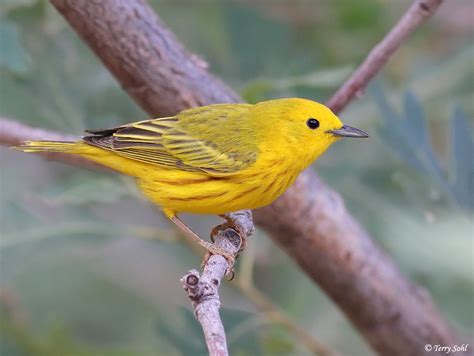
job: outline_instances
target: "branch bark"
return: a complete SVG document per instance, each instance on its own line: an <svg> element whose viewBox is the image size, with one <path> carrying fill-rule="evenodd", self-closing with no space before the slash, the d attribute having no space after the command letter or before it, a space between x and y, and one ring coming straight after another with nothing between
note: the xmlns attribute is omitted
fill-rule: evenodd
<svg viewBox="0 0 474 356"><path fill-rule="evenodd" d="M222 280L229 266L228 261L223 257L219 255L212 255L206 263L201 276L196 269L191 270L184 275L181 279L184 288L190 300L196 317L202 327L210 356L228 356L225 331L219 314L220 302L218 290ZM229 229L220 230L215 237L215 243L216 247L222 248L235 255L238 251L241 243L241 238L234 229ZM252 234L253 230L253 224L251 216L248 212L243 212L234 218L239 225L239 231L241 231L246 235Z"/></svg>
<svg viewBox="0 0 474 356"><path fill-rule="evenodd" d="M153 116L162 116L173 115L186 108L205 105L211 103L240 101L238 95L207 71L208 64L196 55L187 51L144 0L127 1L120 0L91 1L87 0L52 0L50 1L102 61L107 68L116 78L123 88L137 103L143 109Z"/></svg>
<svg viewBox="0 0 474 356"><path fill-rule="evenodd" d="M313 171L308 170L302 174L287 194L268 207L254 213L255 222L268 231L272 237L298 264L339 306L377 352L384 355L421 355L425 344L434 344L448 345L455 344L457 339L452 331L433 304L429 295L424 289L413 284L403 276L391 260L370 238L360 225L348 212L340 195L330 190L316 175ZM290 224L291 221L298 221L298 224Z"/></svg>
<svg viewBox="0 0 474 356"><path fill-rule="evenodd" d="M255 221L299 264L301 268L331 296L377 352L387 355L421 354L426 343L445 345L456 344L457 337L434 306L428 294L401 275L390 258L379 249L353 217L348 213L340 196L319 180L312 171L302 173L293 187L271 206L255 212ZM241 101L239 97L217 79L210 75L202 61L185 50L144 1L105 0L101 2L61 0L50 0L117 78L125 90L149 113L155 115L173 114L187 107L212 103ZM441 0L424 0L414 2L402 19L342 88L329 102L334 111L339 111L356 95L381 68L404 39L435 11Z"/></svg>

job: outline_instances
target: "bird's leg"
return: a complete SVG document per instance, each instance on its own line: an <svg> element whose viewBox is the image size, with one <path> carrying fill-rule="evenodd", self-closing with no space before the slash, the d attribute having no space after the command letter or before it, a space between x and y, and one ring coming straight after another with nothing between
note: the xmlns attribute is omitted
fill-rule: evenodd
<svg viewBox="0 0 474 356"><path fill-rule="evenodd" d="M204 266L210 256L214 254L223 256L228 262L229 266L226 273L233 275L233 268L235 261L235 256L224 249L217 247L213 244L203 240L182 221L177 215L174 215L169 217L172 222L179 228L183 231L185 235L205 249L207 252L201 265Z"/></svg>

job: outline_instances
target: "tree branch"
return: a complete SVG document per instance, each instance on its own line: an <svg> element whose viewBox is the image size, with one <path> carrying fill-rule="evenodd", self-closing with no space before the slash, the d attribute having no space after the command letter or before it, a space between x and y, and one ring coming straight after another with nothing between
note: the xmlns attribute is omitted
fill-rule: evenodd
<svg viewBox="0 0 474 356"><path fill-rule="evenodd" d="M392 29L383 39L380 43L373 48L363 62L352 75L338 90L331 98L326 105L331 108L333 112L338 113L355 97L360 97L369 82L381 69L388 61L394 53L407 38L412 33L425 21L434 14L444 0L416 0Z"/></svg>
<svg viewBox="0 0 474 356"><path fill-rule="evenodd" d="M430 296L424 289L413 284L402 275L393 262L369 237L359 224L348 212L340 195L330 190L311 170L306 170L286 194L268 207L254 212L255 222L270 232L271 236L332 299L345 313L375 350L384 355L415 355L423 353L423 345L428 344L454 345L457 339L453 332L432 303ZM291 225L290 221L299 221Z"/></svg>
<svg viewBox="0 0 474 356"><path fill-rule="evenodd" d="M255 212L255 219L286 252L292 256L302 269L328 293L366 338L375 350L386 355L421 354L425 343L447 345L456 343L457 338L436 309L427 293L412 284L401 275L389 257L380 250L346 209L340 195L321 182L313 172L308 171L303 173L289 190L271 206ZM173 114L187 107L218 102L233 102L241 100L232 91L208 73L203 63L185 50L144 1L127 2L116 0L107 0L102 2L50 0L91 47L121 83L124 88L145 110L154 115ZM412 30L435 11L441 1L426 0L415 2L388 37L369 56L362 66L329 102L334 111L339 111L356 95L385 63L389 57ZM5 133L0 139L4 140L9 134Z"/></svg>
<svg viewBox="0 0 474 356"><path fill-rule="evenodd" d="M201 276L197 270L193 269L186 273L181 279L184 289L188 295L192 305L196 319L200 322L204 335L210 356L223 356L228 354L225 330L219 314L220 302L218 291L219 286L228 266L226 259L219 255L212 255L204 267L203 275ZM237 252L238 247L230 241L237 236L237 241L241 240L232 229L227 229L232 234L225 237L221 237L215 245L225 249L230 252Z"/></svg>
<svg viewBox="0 0 474 356"><path fill-rule="evenodd" d="M228 261L223 257L219 255L212 255L206 263L201 276L196 269L191 270L184 275L181 279L184 288L192 304L195 316L200 323L202 327L210 356L224 356L228 355L225 332L219 315L220 301L218 291L221 281L225 274L229 266ZM222 248L235 255L239 250L241 239L234 229L225 229L219 231L215 237L215 243L216 247ZM251 235L253 228L252 217L246 212L242 212L241 215L236 217L235 221L240 222L239 229L246 235Z"/></svg>
<svg viewBox="0 0 474 356"><path fill-rule="evenodd" d="M192 54L185 49L170 30L166 27L150 6L143 0L128 1L118 0L91 1L86 0L52 0L50 1L102 61L107 68L116 78L123 88L137 103L143 109L153 116L162 116L173 115L186 108L220 102L233 102L241 100L238 95L207 71L207 63L196 55Z"/></svg>

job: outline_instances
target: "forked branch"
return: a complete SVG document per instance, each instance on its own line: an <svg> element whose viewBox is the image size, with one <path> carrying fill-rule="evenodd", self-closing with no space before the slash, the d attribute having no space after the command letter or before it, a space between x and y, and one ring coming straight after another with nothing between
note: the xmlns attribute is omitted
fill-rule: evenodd
<svg viewBox="0 0 474 356"><path fill-rule="evenodd" d="M219 255L211 255L204 266L202 274L194 269L186 273L181 279L182 284L190 300L196 317L202 326L207 346L211 356L224 356L228 355L225 331L219 313L220 304L219 293L219 288L222 278L224 277L229 266L227 260L223 257ZM215 246L221 248L234 255L238 253L242 241L240 236L232 229L228 228L219 231L215 236ZM238 226L238 230L243 234L247 236L252 234L253 230L253 225L251 216L247 215L249 212L242 212L234 216L234 220Z"/></svg>

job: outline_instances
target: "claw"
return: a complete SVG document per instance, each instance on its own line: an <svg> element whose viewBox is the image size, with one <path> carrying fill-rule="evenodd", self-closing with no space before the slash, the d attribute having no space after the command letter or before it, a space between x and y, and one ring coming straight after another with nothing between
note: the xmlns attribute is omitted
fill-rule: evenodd
<svg viewBox="0 0 474 356"><path fill-rule="evenodd" d="M231 275L228 277L228 281L232 281L234 279L235 275L235 271L233 267L232 268L228 268L225 273L226 277L227 275Z"/></svg>
<svg viewBox="0 0 474 356"><path fill-rule="evenodd" d="M201 246L207 251L201 264L201 268L204 268L209 259L213 255L220 255L226 259L228 263L228 266L225 272L225 275L230 275L229 281L233 279L235 275L234 268L235 260L245 247L247 243L247 239L244 233L240 230L239 226L234 223L232 219L226 216L223 216L226 222L212 229L211 234L211 239L214 243L214 237L221 231L230 228L237 232L240 238L240 245L236 254L235 255L230 253L226 250L217 247L213 244L203 240L193 231L177 216L170 213L166 215L190 238Z"/></svg>
<svg viewBox="0 0 474 356"><path fill-rule="evenodd" d="M201 263L201 269L205 269L204 268L212 255L219 255L223 257L227 260L228 264L228 266L225 272L225 276L230 275L229 280L230 282L235 276L234 266L235 264L235 259L234 255L231 254L225 250L221 249L218 248L211 245L207 250L205 255Z"/></svg>
<svg viewBox="0 0 474 356"><path fill-rule="evenodd" d="M230 228L237 232L240 238L240 245L237 252L236 257L236 259L243 250L244 250L247 245L247 239L248 241L246 234L242 231L240 226L233 221L229 216L225 215L220 215L222 218L226 220L226 222L215 227L211 230L210 238L213 243L215 241L215 237L219 232Z"/></svg>
<svg viewBox="0 0 474 356"><path fill-rule="evenodd" d="M228 228L234 228L234 225L229 221L227 221L224 223L216 226L211 229L210 238L212 242L215 242L215 236L217 236L219 232L227 229Z"/></svg>

